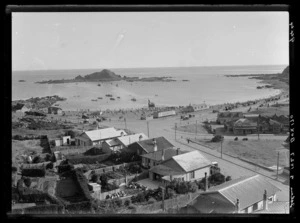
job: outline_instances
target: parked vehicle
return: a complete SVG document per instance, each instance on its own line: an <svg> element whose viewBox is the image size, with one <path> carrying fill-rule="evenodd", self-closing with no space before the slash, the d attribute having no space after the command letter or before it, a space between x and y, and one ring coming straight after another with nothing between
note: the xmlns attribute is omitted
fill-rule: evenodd
<svg viewBox="0 0 300 223"><path fill-rule="evenodd" d="M238 137L236 137L235 136L234 141L238 141Z"/></svg>
<svg viewBox="0 0 300 223"><path fill-rule="evenodd" d="M241 140L246 141L248 140L248 138L244 138Z"/></svg>

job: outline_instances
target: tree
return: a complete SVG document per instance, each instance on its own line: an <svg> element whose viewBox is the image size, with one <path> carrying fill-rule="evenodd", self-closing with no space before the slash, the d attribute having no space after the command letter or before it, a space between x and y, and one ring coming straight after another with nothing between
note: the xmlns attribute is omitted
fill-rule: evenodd
<svg viewBox="0 0 300 223"><path fill-rule="evenodd" d="M71 136L71 138L75 138L75 134L76 135L74 131L73 130L69 130L65 132L65 136Z"/></svg>
<svg viewBox="0 0 300 223"><path fill-rule="evenodd" d="M224 136L219 135L215 135L211 140L211 142L221 142L224 138Z"/></svg>
<svg viewBox="0 0 300 223"><path fill-rule="evenodd" d="M223 184L221 183L225 182L225 176L223 174L219 173L215 173L215 174L210 175L208 178L209 183L218 185L219 184Z"/></svg>
<svg viewBox="0 0 300 223"><path fill-rule="evenodd" d="M227 176L225 179L226 182L232 180L231 176Z"/></svg>
<svg viewBox="0 0 300 223"><path fill-rule="evenodd" d="M99 176L97 174L93 174L91 177L91 181L95 183L97 183L99 179Z"/></svg>
<svg viewBox="0 0 300 223"><path fill-rule="evenodd" d="M101 186L104 188L106 188L108 184L108 179L106 175L107 174L103 174L100 176Z"/></svg>
<svg viewBox="0 0 300 223"><path fill-rule="evenodd" d="M24 181L23 181L26 187L30 187L31 183L32 183L30 178L25 178Z"/></svg>

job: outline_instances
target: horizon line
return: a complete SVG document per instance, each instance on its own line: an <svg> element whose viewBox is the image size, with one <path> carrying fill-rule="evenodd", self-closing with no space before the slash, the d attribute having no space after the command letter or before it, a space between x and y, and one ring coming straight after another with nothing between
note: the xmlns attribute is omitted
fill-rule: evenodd
<svg viewBox="0 0 300 223"><path fill-rule="evenodd" d="M255 66L289 66L289 64L267 64L263 65L218 65L200 66L173 66L155 67L128 67L102 68L74 68L48 69L42 69L24 70L12 70L12 72L29 71L55 71L72 70L92 70L97 69L101 70L108 69L106 70L121 69L140 69L159 68L184 68L203 67L236 67Z"/></svg>

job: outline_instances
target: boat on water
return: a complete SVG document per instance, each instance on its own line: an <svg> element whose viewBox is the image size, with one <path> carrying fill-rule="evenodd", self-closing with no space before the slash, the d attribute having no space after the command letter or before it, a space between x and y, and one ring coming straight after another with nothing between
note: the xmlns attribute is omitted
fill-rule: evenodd
<svg viewBox="0 0 300 223"><path fill-rule="evenodd" d="M134 98L132 98L131 101L136 101L136 99Z"/></svg>
<svg viewBox="0 0 300 223"><path fill-rule="evenodd" d="M101 86L101 84L98 84L98 86Z"/></svg>
<svg viewBox="0 0 300 223"><path fill-rule="evenodd" d="M102 97L98 97L98 99L104 99Z"/></svg>
<svg viewBox="0 0 300 223"><path fill-rule="evenodd" d="M27 82L24 80L19 80L19 82Z"/></svg>
<svg viewBox="0 0 300 223"><path fill-rule="evenodd" d="M116 87L118 87L118 84L116 84Z"/></svg>
<svg viewBox="0 0 300 223"><path fill-rule="evenodd" d="M97 99L93 99L90 101L97 101Z"/></svg>
<svg viewBox="0 0 300 223"><path fill-rule="evenodd" d="M112 94L107 94L104 96L108 97L112 97Z"/></svg>
<svg viewBox="0 0 300 223"><path fill-rule="evenodd" d="M110 100L115 100L115 98L110 98Z"/></svg>
<svg viewBox="0 0 300 223"><path fill-rule="evenodd" d="M117 98L120 99L119 95Z"/></svg>

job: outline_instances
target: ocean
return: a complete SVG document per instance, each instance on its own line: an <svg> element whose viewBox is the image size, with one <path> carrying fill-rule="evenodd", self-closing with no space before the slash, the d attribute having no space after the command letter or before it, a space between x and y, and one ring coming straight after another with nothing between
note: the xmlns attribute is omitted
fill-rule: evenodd
<svg viewBox="0 0 300 223"><path fill-rule="evenodd" d="M58 95L68 100L57 103L65 110L75 111L82 109L98 110L115 109L130 109L147 107L148 99L153 102L158 106L185 106L189 104L199 104L204 102L210 105L225 103L231 103L264 98L281 93L279 89L256 89L257 86L261 85L260 80L252 79L245 77L226 77L225 75L265 74L276 73L281 73L286 66L284 65L273 66L241 66L207 67L146 68L139 68L109 69L117 74L130 77L136 76L143 77L168 76L176 80L176 82L130 82L122 81L102 83L100 87L97 82L89 83L45 84L36 84L35 82L44 80L69 79L73 78L79 75L83 76L103 69L73 70L57 70L35 71L12 71L12 100L24 99L54 95ZM116 100L113 101L104 96L111 93ZM19 82L19 80L24 80L27 82ZM130 99L136 98L135 102ZM103 99L96 99L101 96Z"/></svg>

